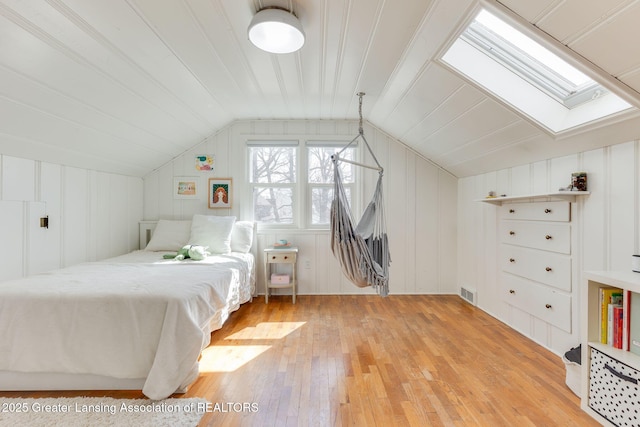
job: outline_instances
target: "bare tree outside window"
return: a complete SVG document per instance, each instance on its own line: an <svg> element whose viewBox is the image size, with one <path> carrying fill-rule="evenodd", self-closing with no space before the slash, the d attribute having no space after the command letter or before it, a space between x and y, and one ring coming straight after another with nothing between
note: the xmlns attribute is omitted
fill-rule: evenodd
<svg viewBox="0 0 640 427"><path fill-rule="evenodd" d="M309 144L303 152L295 145L249 145L249 178L253 192L253 201L254 219L263 224L292 226L304 218L303 227L323 228L329 225L331 204L333 200L334 174L334 167L331 156L342 149L343 145L332 146L325 144L317 145ZM349 202L355 191L355 167L347 163L340 163L340 170ZM356 149L351 147L341 152L340 157L349 160L355 160ZM300 154L307 155L300 160L296 157ZM299 210L303 211L304 215L300 215ZM306 170L299 171L300 166Z"/></svg>
<svg viewBox="0 0 640 427"><path fill-rule="evenodd" d="M330 223L330 210L333 197L334 168L331 156L336 153L339 149L338 147L325 147L316 146L308 148L308 182L310 186L311 216L311 225L324 225ZM340 172L342 176L349 202L351 202L351 186L354 182L354 169L353 165L346 163L340 163ZM348 148L339 156L349 160L353 160L355 152L353 148Z"/></svg>
<svg viewBox="0 0 640 427"><path fill-rule="evenodd" d="M255 220L265 223L284 224L293 224L293 192L296 181L296 147L288 147L266 146L264 147L250 147L250 162L251 174L250 181L255 184L264 184L254 187L253 200Z"/></svg>

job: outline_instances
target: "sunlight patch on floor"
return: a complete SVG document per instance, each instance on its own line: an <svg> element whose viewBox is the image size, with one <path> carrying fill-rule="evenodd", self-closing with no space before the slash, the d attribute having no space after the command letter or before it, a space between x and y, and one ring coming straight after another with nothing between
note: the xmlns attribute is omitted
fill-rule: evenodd
<svg viewBox="0 0 640 427"><path fill-rule="evenodd" d="M199 368L200 372L233 372L252 360L258 357L266 351L271 348L271 345L245 345L242 341L249 340L275 340L282 339L302 326L307 322L263 322L253 326L247 327L240 331L232 334L223 339L236 342L226 345L212 345L204 349L199 364Z"/></svg>
<svg viewBox="0 0 640 427"><path fill-rule="evenodd" d="M271 345L231 345L227 346L210 346L203 350L199 365L200 372L233 372L271 348Z"/></svg>
<svg viewBox="0 0 640 427"><path fill-rule="evenodd" d="M305 324L307 322L263 322L253 327L247 327L240 331L226 337L225 340L239 340L274 339L282 339Z"/></svg>

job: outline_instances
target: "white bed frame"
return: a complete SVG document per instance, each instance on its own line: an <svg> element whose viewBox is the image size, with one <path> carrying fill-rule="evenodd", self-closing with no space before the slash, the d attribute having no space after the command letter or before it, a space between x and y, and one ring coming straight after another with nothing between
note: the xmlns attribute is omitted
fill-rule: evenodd
<svg viewBox="0 0 640 427"><path fill-rule="evenodd" d="M132 379L108 377L99 375L87 374L43 373L19 372L0 370L0 391L30 391L65 390L141 390L147 378L138 378ZM140 221L140 249L146 247L155 229L157 221ZM257 224L254 222L252 253L257 263ZM188 387L176 391L176 393L186 393Z"/></svg>

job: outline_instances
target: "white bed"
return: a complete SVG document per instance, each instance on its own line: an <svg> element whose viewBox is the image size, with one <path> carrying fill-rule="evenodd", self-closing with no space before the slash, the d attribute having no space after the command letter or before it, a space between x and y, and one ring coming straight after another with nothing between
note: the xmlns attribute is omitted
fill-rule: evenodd
<svg viewBox="0 0 640 427"><path fill-rule="evenodd" d="M220 328L230 314L252 298L255 291L255 256L249 251L210 256L200 261L163 259L164 251L140 251L98 262L87 263L0 284L0 390L139 389L151 399L160 399L184 390L198 376L198 356L209 343L211 332Z"/></svg>

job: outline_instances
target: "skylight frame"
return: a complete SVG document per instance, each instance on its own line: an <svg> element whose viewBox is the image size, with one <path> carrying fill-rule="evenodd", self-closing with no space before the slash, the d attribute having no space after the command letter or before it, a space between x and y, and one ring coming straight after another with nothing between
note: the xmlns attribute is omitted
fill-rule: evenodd
<svg viewBox="0 0 640 427"><path fill-rule="evenodd" d="M479 4L471 10L469 15L459 27L457 35L442 47L436 61L446 68L459 75L470 84L485 92L488 96L510 108L538 127L553 136L581 131L586 127L599 127L609 122L621 120L623 116L636 115L639 111L629 101L640 103L640 99L629 93L611 76L596 68L592 69L588 63L552 38L534 27L529 22L502 6L484 0L480 0ZM538 43L585 75L607 85L606 91L598 92L596 96L589 97L590 102L575 101L575 106L570 108L546 91L542 90L520 75L469 42L463 39L461 35L470 23L483 9L502 21L515 28L524 36Z"/></svg>
<svg viewBox="0 0 640 427"><path fill-rule="evenodd" d="M460 37L509 69L568 108L572 108L578 105L604 95L608 92L604 87L585 75L549 50L514 27L503 21L501 23L519 36L528 38L530 43L535 44L540 49L544 49L546 54L554 57L555 61L562 63L563 67L581 75L584 82L577 84L567 77L550 63L546 63L513 43L498 31L491 28L477 19L483 14L487 14L496 19L501 19L485 9L481 10L462 33Z"/></svg>

